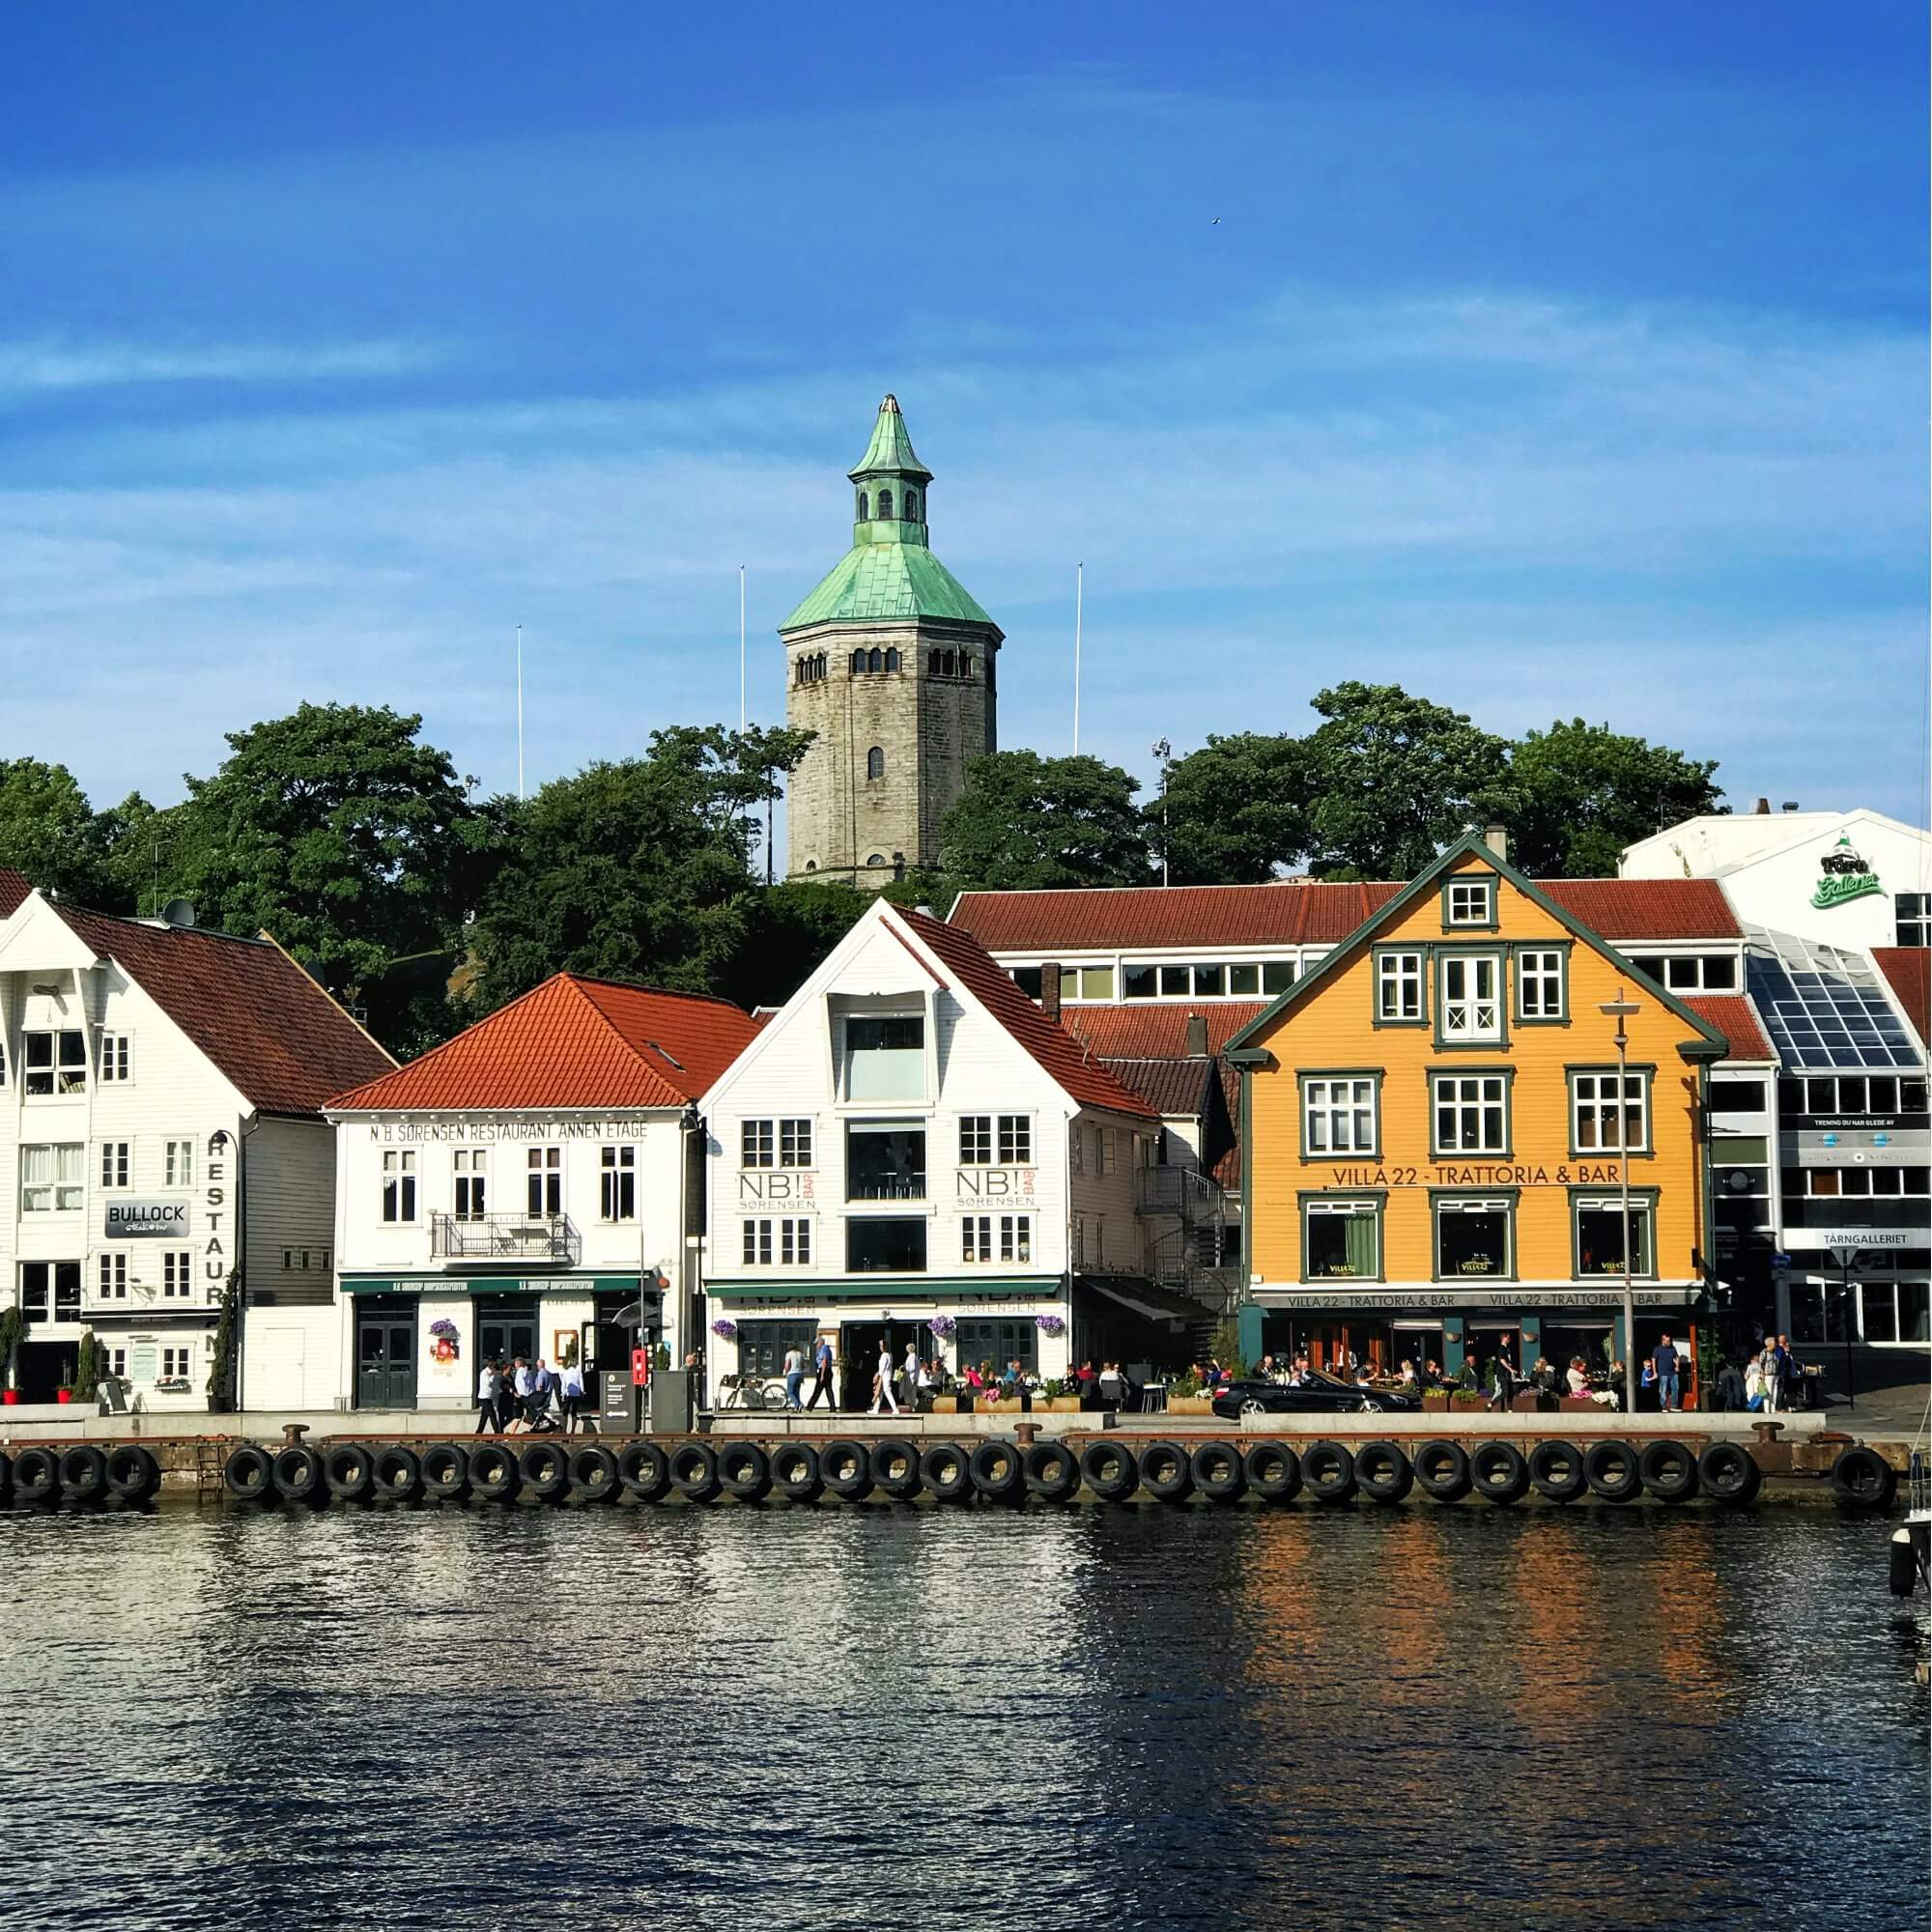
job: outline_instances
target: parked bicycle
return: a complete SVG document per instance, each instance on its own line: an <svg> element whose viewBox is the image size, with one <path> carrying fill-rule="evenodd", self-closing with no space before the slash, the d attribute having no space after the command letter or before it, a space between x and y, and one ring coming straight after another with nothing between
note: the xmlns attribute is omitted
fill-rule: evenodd
<svg viewBox="0 0 1932 1932"><path fill-rule="evenodd" d="M782 1409L785 1406L785 1390L783 1378L740 1375L724 1375L720 1381L719 1409L766 1410Z"/></svg>

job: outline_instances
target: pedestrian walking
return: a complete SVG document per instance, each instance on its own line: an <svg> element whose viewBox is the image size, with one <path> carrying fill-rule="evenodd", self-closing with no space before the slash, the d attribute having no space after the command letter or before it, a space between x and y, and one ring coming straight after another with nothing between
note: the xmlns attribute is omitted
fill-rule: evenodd
<svg viewBox="0 0 1932 1932"><path fill-rule="evenodd" d="M900 1411L893 1388L895 1370L894 1358L887 1345L882 1341L877 1359L874 1386L874 1399L871 1413L890 1412L896 1416Z"/></svg>
<svg viewBox="0 0 1932 1932"><path fill-rule="evenodd" d="M499 1428L498 1406L501 1385L500 1370L495 1361L486 1361L479 1371L476 1393L477 1408L477 1422L474 1434L480 1435L497 1432Z"/></svg>
<svg viewBox="0 0 1932 1932"><path fill-rule="evenodd" d="M1678 1406L1679 1378L1679 1357L1667 1332L1660 1340L1653 1356L1660 1412L1668 1412Z"/></svg>
<svg viewBox="0 0 1932 1932"><path fill-rule="evenodd" d="M582 1421L585 1401L585 1386L583 1373L581 1362L574 1362L565 1370L562 1379L562 1403L566 1435L577 1434Z"/></svg>
<svg viewBox="0 0 1932 1932"><path fill-rule="evenodd" d="M835 1357L830 1336L820 1333L813 1357L814 1385L812 1393L805 1407L810 1408L816 1406L822 1397L829 1408L837 1409L835 1378Z"/></svg>
<svg viewBox="0 0 1932 1932"><path fill-rule="evenodd" d="M900 1366L902 1401L910 1407L917 1409L920 1370L921 1366L915 1343L909 1341Z"/></svg>
<svg viewBox="0 0 1932 1932"><path fill-rule="evenodd" d="M513 1430L517 1421L521 1421L527 1429L532 1386L532 1373L526 1357L520 1355L516 1357L511 1381L511 1393L514 1404L512 1423L506 1425L506 1430Z"/></svg>
<svg viewBox="0 0 1932 1932"><path fill-rule="evenodd" d="M803 1406L800 1400L805 1367L804 1352L795 1346L787 1350L783 1359L784 1406L788 1410L801 1410Z"/></svg>

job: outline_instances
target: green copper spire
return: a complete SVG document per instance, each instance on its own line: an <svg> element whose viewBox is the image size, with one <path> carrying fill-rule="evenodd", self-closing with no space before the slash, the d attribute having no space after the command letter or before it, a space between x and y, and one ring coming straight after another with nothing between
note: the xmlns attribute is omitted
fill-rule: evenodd
<svg viewBox="0 0 1932 1932"><path fill-rule="evenodd" d="M855 491L852 550L780 626L781 632L818 623L886 621L923 616L987 626L999 635L993 621L929 550L925 501L931 475L915 453L896 398L888 394L880 407L868 445L859 464L848 474Z"/></svg>

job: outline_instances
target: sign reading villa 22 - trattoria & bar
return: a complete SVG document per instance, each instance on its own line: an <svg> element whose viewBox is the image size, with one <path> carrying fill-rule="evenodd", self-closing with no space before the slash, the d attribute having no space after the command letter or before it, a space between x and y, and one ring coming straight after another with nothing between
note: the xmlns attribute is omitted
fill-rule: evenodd
<svg viewBox="0 0 1932 1932"><path fill-rule="evenodd" d="M1348 1166L1329 1169L1329 1185L1336 1188L1460 1187L1528 1186L1615 1186L1622 1172L1615 1161L1542 1164L1464 1163L1455 1164Z"/></svg>

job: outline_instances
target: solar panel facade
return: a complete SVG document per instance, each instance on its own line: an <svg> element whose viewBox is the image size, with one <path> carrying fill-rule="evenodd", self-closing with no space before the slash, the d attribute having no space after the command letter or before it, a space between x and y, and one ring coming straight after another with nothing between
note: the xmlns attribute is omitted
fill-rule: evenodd
<svg viewBox="0 0 1932 1932"><path fill-rule="evenodd" d="M1746 982L1785 1068L1793 1070L1832 1068L1921 1067L1924 1057L1892 1004L1869 956L1788 935L1747 927Z"/></svg>

